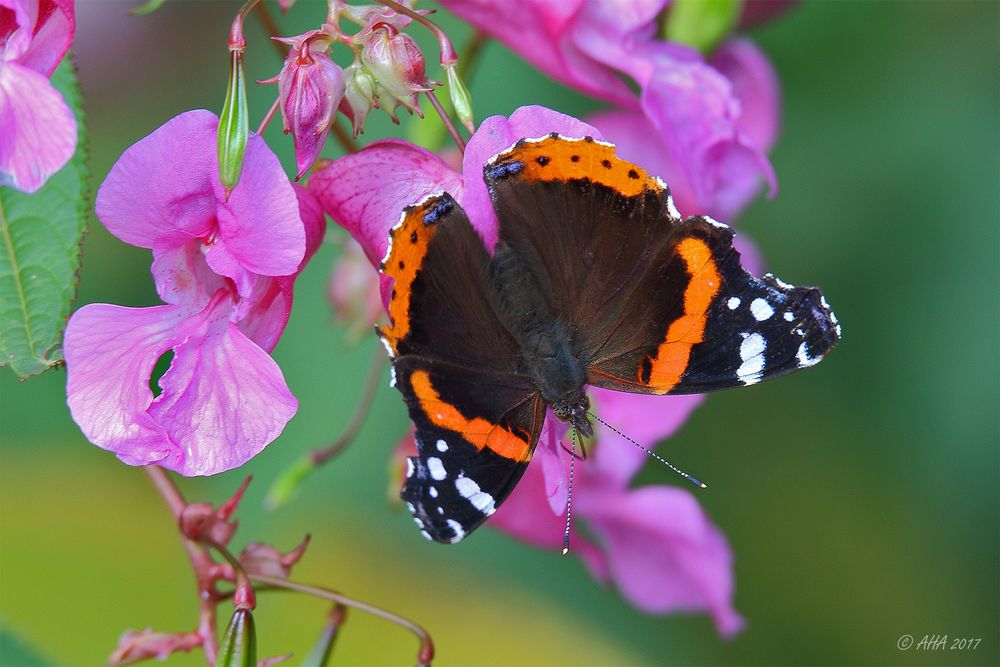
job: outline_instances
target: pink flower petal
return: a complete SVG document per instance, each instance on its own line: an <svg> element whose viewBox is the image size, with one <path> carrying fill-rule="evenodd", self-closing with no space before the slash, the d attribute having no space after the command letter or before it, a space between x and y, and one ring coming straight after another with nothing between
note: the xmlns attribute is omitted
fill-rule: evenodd
<svg viewBox="0 0 1000 667"><path fill-rule="evenodd" d="M773 170L761 148L754 145L739 127L740 108L728 80L710 66L697 62L676 62L659 67L644 85L641 99L644 113L658 130L674 161L684 169L700 205L712 215L726 219L733 217L755 192L762 177L770 184L773 192L776 186Z"/></svg>
<svg viewBox="0 0 1000 667"><path fill-rule="evenodd" d="M19 63L44 75L50 77L70 47L75 33L75 16L73 0L52 0L41 5L37 23L34 28L34 34L28 47L17 59ZM37 0L20 0L29 4L38 4Z"/></svg>
<svg viewBox="0 0 1000 667"><path fill-rule="evenodd" d="M208 265L200 243L191 242L182 246L169 249L153 249L154 260L151 269L158 293L163 301L169 304L183 306L183 312L194 313L204 308L215 293L227 285L226 280Z"/></svg>
<svg viewBox="0 0 1000 667"><path fill-rule="evenodd" d="M61 95L51 84L46 76L15 63L0 63L0 185L6 184L25 192L34 192L44 184L49 177L63 167L73 155L77 142L77 130L75 117Z"/></svg>
<svg viewBox="0 0 1000 667"><path fill-rule="evenodd" d="M87 438L99 447L111 451L131 466L160 462L171 455L173 447L161 426L146 413L154 398L149 383L156 360L171 348L183 334L175 331L184 317L173 305L134 309L93 303L77 311L69 321L64 339L64 350L67 368L67 397L72 416Z"/></svg>
<svg viewBox="0 0 1000 667"><path fill-rule="evenodd" d="M403 209L430 194L445 190L458 199L462 191L462 178L435 154L402 140L386 140L373 143L356 153L339 158L325 168L314 173L309 180L308 187L327 214L348 231L362 247L370 262L377 267L383 258L388 244L388 230L399 222Z"/></svg>
<svg viewBox="0 0 1000 667"><path fill-rule="evenodd" d="M558 554L562 549L565 526L565 489L563 493L563 508L557 513L546 511L548 496L546 477L539 460L533 460L513 491L486 524L527 543ZM580 557L596 579L602 582L606 580L607 566L601 553L579 530L573 529L570 534L570 553Z"/></svg>
<svg viewBox="0 0 1000 667"><path fill-rule="evenodd" d="M554 131L568 137L592 136L597 139L604 138L596 128L572 117L541 106L532 105L518 108L509 117L493 116L484 120L469 141L463 157L464 194L457 198L482 238L487 248L491 253L498 237L498 223L483 176L484 165L494 156L510 147L520 139L541 137Z"/></svg>
<svg viewBox="0 0 1000 667"><path fill-rule="evenodd" d="M213 158L211 176L218 202L218 222L222 238L229 250L248 271L269 276L293 275L297 270L305 255L305 232L299 209L299 200L277 157L258 134L250 134L240 181L226 202L219 182L215 159L217 119L213 116L210 145Z"/></svg>
<svg viewBox="0 0 1000 667"><path fill-rule="evenodd" d="M781 99L780 86L776 72L764 53L750 40L743 38L729 40L721 45L711 57L710 64L728 79L733 89L733 93L740 103L741 111L738 121L739 128L749 139L752 144L764 150L770 150L776 140L780 126Z"/></svg>
<svg viewBox="0 0 1000 667"><path fill-rule="evenodd" d="M180 114L126 150L111 169L98 191L96 202L97 215L108 230L124 242L144 248L176 248L196 238L204 238L212 231L216 218L217 199L212 180L217 181L216 135L217 119L214 114L203 109Z"/></svg>
<svg viewBox="0 0 1000 667"><path fill-rule="evenodd" d="M103 224L122 241L141 247L171 249L200 238L214 243L213 234L217 232L226 249L216 261L219 266L230 266L226 273L237 273L231 265L234 260L245 270L262 275L289 275L295 272L304 255L305 237L295 194L277 159L260 137L252 134L248 142L241 179L227 202L218 178L216 136L218 120L210 111L196 110L180 114L126 150L113 167L98 192L96 210Z"/></svg>
<svg viewBox="0 0 1000 667"><path fill-rule="evenodd" d="M672 396L655 396L625 393L595 388L591 388L589 393L594 403L595 413L615 428L648 448L653 449L663 440L673 435L685 423L692 412L704 399L704 395ZM593 455L593 465L623 488L652 457L599 422L595 426L598 439ZM665 470L664 475L674 475L671 471ZM668 461L671 457L660 452Z"/></svg>
<svg viewBox="0 0 1000 667"><path fill-rule="evenodd" d="M456 15L499 40L539 69L555 79L593 96L622 105L635 105L635 95L612 69L594 61L571 36L585 7L589 4L588 0L568 0L556 2L549 0L520 0L516 2L497 2L493 0L441 0L441 4Z"/></svg>
<svg viewBox="0 0 1000 667"><path fill-rule="evenodd" d="M15 62L26 52L30 45L38 15L38 0L0 0L0 8L7 8L13 16L7 15L0 27L5 32L0 32L0 36L6 38L0 51L0 62Z"/></svg>
<svg viewBox="0 0 1000 667"><path fill-rule="evenodd" d="M724 536L710 521L691 494L683 490L667 487L646 487L635 491L616 491L581 493L578 502L580 515L585 516L589 526L600 538L608 561L611 577L626 598L640 610L658 614L676 611L706 611L712 614L718 632L725 637L733 636L742 628L743 620L732 606L733 587L732 556Z"/></svg>
<svg viewBox="0 0 1000 667"><path fill-rule="evenodd" d="M177 449L160 464L183 475L211 475L240 466L258 453L279 435L296 411L298 403L289 390L278 366L264 351L230 324L203 339L192 339L177 346L172 366L160 380L163 392L148 410L149 414L167 433Z"/></svg>
<svg viewBox="0 0 1000 667"><path fill-rule="evenodd" d="M320 246L326 227L326 221L317 201L304 187L293 185L299 204L300 215L305 226L306 253L297 272L290 276L274 277L258 276L237 307L238 328L249 338L264 350L270 352L276 345L287 323L292 308L294 283L299 274Z"/></svg>

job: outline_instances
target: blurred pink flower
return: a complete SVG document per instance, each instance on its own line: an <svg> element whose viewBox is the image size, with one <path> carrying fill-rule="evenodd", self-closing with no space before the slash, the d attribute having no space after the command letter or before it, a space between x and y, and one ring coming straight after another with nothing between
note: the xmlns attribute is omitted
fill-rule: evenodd
<svg viewBox="0 0 1000 667"><path fill-rule="evenodd" d="M75 30L75 14L72 0L0 0L0 186L7 185L25 192L35 192L73 156L77 142L76 121L72 111L49 80L71 44Z"/></svg>
<svg viewBox="0 0 1000 667"><path fill-rule="evenodd" d="M291 133L294 141L297 167L296 181L313 165L324 145L336 112L345 93L345 80L343 71L325 55L329 45L321 39L316 39L319 31L311 31L300 36L279 40L291 46L283 68L278 77L280 100L285 133Z"/></svg>
<svg viewBox="0 0 1000 667"><path fill-rule="evenodd" d="M729 638L740 630L744 621L732 606L733 585L732 556L723 534L714 526L688 490L667 486L628 487L631 480L649 458L645 453L604 426L597 423L597 437L588 459L576 463L573 483L570 552L580 557L597 582L612 581L629 602L646 613L710 612L720 634ZM533 459L520 483L487 524L523 541L553 551L561 548L565 524L568 463L566 425L549 415ZM652 445L674 433L703 398L699 396L653 397L593 389L590 393L598 415L638 441ZM579 523L586 524L586 532L580 530ZM542 510L547 501L551 511Z"/></svg>
<svg viewBox="0 0 1000 667"><path fill-rule="evenodd" d="M758 189L762 178L776 190L774 172L765 154L774 138L751 132L749 127L777 126L778 90L775 76L767 60L752 47L743 46L739 66L768 70L740 80L740 85L752 82L757 88L740 87L714 57L708 62L694 49L656 39L658 17L669 0L629 0L615 4L593 0L529 0L517 3L498 3L491 0L442 0L443 6L504 43L547 74L583 92L612 103L634 115L620 117L634 120L633 134L660 138L654 150L666 152L673 171L661 174L689 200L691 209L730 219ZM638 97L621 77L630 77L640 89ZM754 107L748 110L744 105L752 98Z"/></svg>
<svg viewBox="0 0 1000 667"><path fill-rule="evenodd" d="M328 286L328 295L335 314L339 319L348 324L352 335L359 336L363 333L369 334L373 325L380 319L383 313L377 270L369 263L361 247L354 239L350 238L344 242L341 254L334 266Z"/></svg>
<svg viewBox="0 0 1000 667"><path fill-rule="evenodd" d="M260 138L253 134L248 142L242 178L227 201L218 178L216 150L217 117L204 110L183 113L125 151L99 189L95 208L108 230L124 242L153 250L152 274L163 305L138 309L95 303L78 310L69 322L64 343L68 374L67 393L72 416L91 442L112 452L129 465L159 464L185 475L210 475L242 465L278 436L298 406L278 367L268 354L283 331L290 312L294 279L318 246L323 232L323 213L306 189L291 186L277 159ZM158 358L172 350L175 357L158 383L162 392L154 397L149 381Z"/></svg>

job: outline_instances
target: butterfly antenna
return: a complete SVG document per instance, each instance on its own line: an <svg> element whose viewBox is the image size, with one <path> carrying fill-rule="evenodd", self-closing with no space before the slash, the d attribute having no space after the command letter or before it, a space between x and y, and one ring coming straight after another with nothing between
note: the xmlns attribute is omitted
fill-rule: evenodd
<svg viewBox="0 0 1000 667"><path fill-rule="evenodd" d="M593 413L594 412L587 413L593 418L655 459L700 488L707 488L707 485L691 475L681 470L659 455L650 449L642 445L610 424ZM571 480L572 478L572 466L571 468Z"/></svg>
<svg viewBox="0 0 1000 667"><path fill-rule="evenodd" d="M567 509L566 522L563 541L563 547L562 554L565 555L569 552L569 544L571 521L571 510L572 492L574 472L574 465L576 458L576 451L577 433L574 425L572 428L572 449L570 463L570 469L567 496Z"/></svg>

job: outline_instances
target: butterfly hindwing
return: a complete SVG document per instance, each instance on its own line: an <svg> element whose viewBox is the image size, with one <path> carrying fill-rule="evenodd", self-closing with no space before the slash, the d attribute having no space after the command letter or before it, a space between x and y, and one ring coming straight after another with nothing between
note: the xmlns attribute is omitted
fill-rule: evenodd
<svg viewBox="0 0 1000 667"><path fill-rule="evenodd" d="M544 402L527 381L514 375L478 371L411 355L399 358L395 366L395 384L403 394L416 429L415 438L419 455L408 459L405 483L401 495L425 536L439 542L452 543L461 540L490 516L512 490L526 469L541 430L545 412Z"/></svg>

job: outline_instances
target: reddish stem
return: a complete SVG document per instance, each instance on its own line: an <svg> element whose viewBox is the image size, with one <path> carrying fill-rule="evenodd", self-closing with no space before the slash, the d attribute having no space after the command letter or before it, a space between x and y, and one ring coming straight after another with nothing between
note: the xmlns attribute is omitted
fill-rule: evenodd
<svg viewBox="0 0 1000 667"><path fill-rule="evenodd" d="M443 122L448 132L456 144L460 152L464 154L466 146L466 142L463 138L447 113L437 98L433 90L425 92L431 103Z"/></svg>
<svg viewBox="0 0 1000 667"><path fill-rule="evenodd" d="M442 29L423 15L405 6L391 0L375 0L376 2L392 9L398 13L402 14L425 26L434 33L438 40L440 52L440 63L444 68L456 62L458 58L457 54L449 39Z"/></svg>
<svg viewBox="0 0 1000 667"><path fill-rule="evenodd" d="M208 665L214 665L217 654L216 621L216 605L219 599L213 572L215 565L207 548L181 535L182 542L190 560L195 574L199 603L198 626L196 632L200 636L204 653ZM162 496L176 523L179 523L183 511L187 504L179 490L163 468L155 465L144 466L145 471L158 492Z"/></svg>

